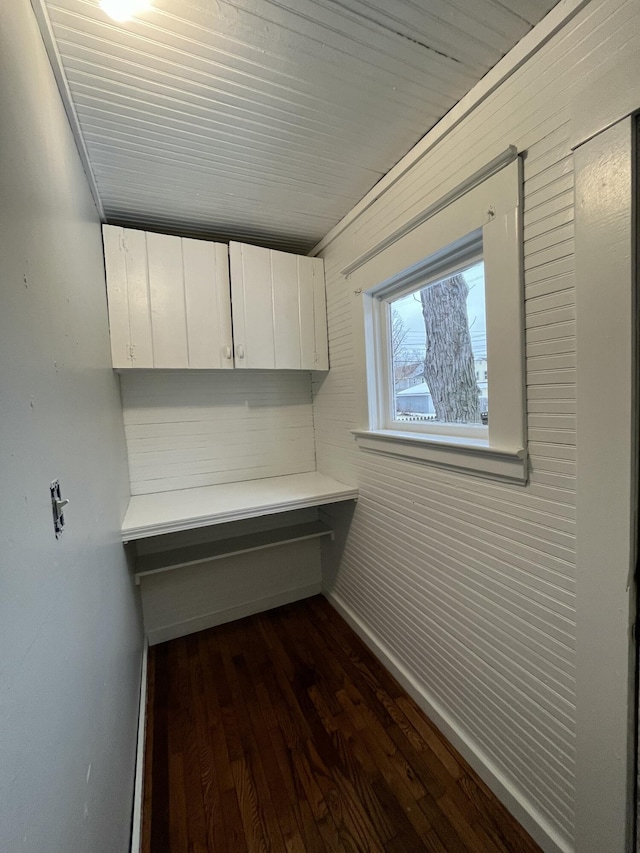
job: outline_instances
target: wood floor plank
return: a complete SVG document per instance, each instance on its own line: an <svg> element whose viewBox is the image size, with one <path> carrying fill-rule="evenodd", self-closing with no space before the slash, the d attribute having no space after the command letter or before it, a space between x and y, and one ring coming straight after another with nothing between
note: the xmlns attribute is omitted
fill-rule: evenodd
<svg viewBox="0 0 640 853"><path fill-rule="evenodd" d="M229 850L225 829L225 822L220 789L218 784L215 742L211 735L207 711L212 698L209 686L206 656L203 662L201 637L195 634L189 653L189 658L192 695L198 700L193 703L193 713L199 760L206 842L206 849ZM214 704L214 712L218 709Z"/></svg>
<svg viewBox="0 0 640 853"><path fill-rule="evenodd" d="M339 770L333 767L333 773L324 764L320 755L315 747L315 742L311 740L306 743L306 752L310 767L319 785L337 829L340 840L345 849L351 851L368 851L368 853L381 853L383 848L370 823L362 813L349 795L345 797L342 788Z"/></svg>
<svg viewBox="0 0 640 853"><path fill-rule="evenodd" d="M423 788L413 789L408 785L406 777L402 770L393 764L388 753L377 740L376 736L363 725L362 720L355 706L345 692L341 690L340 699L345 708L345 712L352 722L362 741L364 747L375 763L389 789L393 791L395 796L414 829L419 837L430 830L431 826L423 813L417 805L416 794L425 795Z"/></svg>
<svg viewBox="0 0 640 853"><path fill-rule="evenodd" d="M269 734L267 721L263 715L246 658L241 657L235 660L235 666L242 699L245 707L253 738L260 759L261 771L272 801L275 815L286 850L297 851L305 851L294 802L289 797L278 760L274 752ZM247 657L251 654L251 645L250 641L245 645Z"/></svg>
<svg viewBox="0 0 640 853"><path fill-rule="evenodd" d="M169 811L170 807L168 767L169 689L168 662L169 649L167 644L150 649L150 660L155 672L154 685L154 702L152 719L148 724L153 734L153 765L147 770L153 775L147 776L151 793L151 818L145 818L143 829L150 825L150 839L144 842L152 853L170 853L169 832Z"/></svg>
<svg viewBox="0 0 640 853"><path fill-rule="evenodd" d="M277 819L271 791L266 778L264 766L247 706L251 699L250 695L243 695L241 683L242 672L245 666L243 656L237 652L237 647L228 625L227 630L221 634L220 643L223 663L233 698L234 708L243 754L242 759L233 765L236 787L238 787L238 778L241 778L246 792L251 795L251 807L256 800L260 827L264 834L267 850L275 849L286 850L279 823Z"/></svg>
<svg viewBox="0 0 640 853"><path fill-rule="evenodd" d="M469 848L466 846L458 833L458 827L454 828L446 815L440 808L435 800L427 793L418 803L421 810L425 815L432 826L433 830L444 846L448 853L469 853Z"/></svg>
<svg viewBox="0 0 640 853"><path fill-rule="evenodd" d="M393 782L386 779L347 714L344 712L333 719L336 730L342 733L345 744L344 748L352 753L360 764L367 775L372 789L387 819L395 830L395 836L401 836L416 850L420 849L420 832L427 829L422 820L417 830L408 816L413 812L422 815L415 805L409 801L403 803L398 795L398 790ZM390 841L395 837L391 834Z"/></svg>
<svg viewBox="0 0 640 853"><path fill-rule="evenodd" d="M345 848L341 840L337 825L331 813L319 780L312 769L306 755L302 749L296 748L291 754L293 764L317 825L326 847L327 851L336 851L344 853Z"/></svg>
<svg viewBox="0 0 640 853"><path fill-rule="evenodd" d="M324 598L317 597L154 647L149 652L143 832L142 853L436 853L540 853L539 849L462 758Z"/></svg>
<svg viewBox="0 0 640 853"><path fill-rule="evenodd" d="M457 780L463 775L459 759L454 753L451 747L447 745L442 736L438 733L411 699L407 696L401 696L396 701L397 705L422 739L424 743L435 755L451 777Z"/></svg>
<svg viewBox="0 0 640 853"><path fill-rule="evenodd" d="M144 774L141 837L141 853L151 853L151 826L153 795L153 764L154 742L154 725L155 717L154 713L155 697L155 655L148 653L147 664L147 687L145 725Z"/></svg>
<svg viewBox="0 0 640 853"><path fill-rule="evenodd" d="M197 641L192 637L187 637L184 644L185 652L181 657L179 668L180 676L180 688L183 699L181 706L183 771L185 795L187 831L189 849L196 853L207 853L208 846L207 833L207 822L205 814L204 800L206 787L206 769L210 764L198 741L198 731L196 715L203 706L203 692L202 681L197 664ZM205 770L205 777L203 780L203 766Z"/></svg>
<svg viewBox="0 0 640 853"><path fill-rule="evenodd" d="M188 837L187 806L185 789L183 727L182 710L183 695L182 660L184 653L184 640L180 639L168 649L167 671L169 686L168 697L167 733L168 749L168 782L171 798L171 806L168 814L169 834L169 850L187 850L189 842Z"/></svg>

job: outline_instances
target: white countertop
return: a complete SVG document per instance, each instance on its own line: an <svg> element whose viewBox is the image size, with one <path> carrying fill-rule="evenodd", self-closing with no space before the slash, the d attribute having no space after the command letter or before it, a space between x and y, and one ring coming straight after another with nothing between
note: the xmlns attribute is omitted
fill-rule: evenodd
<svg viewBox="0 0 640 853"><path fill-rule="evenodd" d="M142 495L132 496L122 526L122 541L127 541L227 522L347 500L357 500L358 489L316 472L311 472L263 479Z"/></svg>

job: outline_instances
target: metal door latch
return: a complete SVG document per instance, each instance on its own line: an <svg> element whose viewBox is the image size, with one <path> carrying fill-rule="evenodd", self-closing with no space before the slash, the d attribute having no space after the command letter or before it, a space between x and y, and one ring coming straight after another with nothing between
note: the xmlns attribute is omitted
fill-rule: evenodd
<svg viewBox="0 0 640 853"><path fill-rule="evenodd" d="M56 538L60 538L62 534L65 525L64 508L69 504L69 500L61 498L61 490L59 480L54 480L50 486L50 490L53 518L54 527Z"/></svg>

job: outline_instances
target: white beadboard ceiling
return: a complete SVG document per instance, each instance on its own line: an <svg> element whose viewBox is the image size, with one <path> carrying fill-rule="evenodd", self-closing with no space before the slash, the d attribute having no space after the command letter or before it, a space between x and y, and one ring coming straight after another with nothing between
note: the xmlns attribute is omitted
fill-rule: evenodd
<svg viewBox="0 0 640 853"><path fill-rule="evenodd" d="M33 0L69 108L106 222L207 238L235 239L301 252L315 245L416 142L555 5L555 0L256 0L156 0L151 10L122 25L109 19L94 0Z"/></svg>

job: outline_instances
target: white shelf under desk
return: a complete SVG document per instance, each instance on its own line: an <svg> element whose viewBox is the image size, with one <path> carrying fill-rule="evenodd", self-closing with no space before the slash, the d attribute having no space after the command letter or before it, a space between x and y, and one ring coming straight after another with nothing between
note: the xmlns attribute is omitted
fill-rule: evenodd
<svg viewBox="0 0 640 853"><path fill-rule="evenodd" d="M124 542L218 524L343 501L358 499L358 489L316 472L311 472L256 480L159 493L132 496L122 527L122 538Z"/></svg>
<svg viewBox="0 0 640 853"><path fill-rule="evenodd" d="M136 583L140 584L140 578L160 573L229 557L325 536L333 537L333 530L321 521L316 521L286 526L218 540L166 551L137 556L135 573Z"/></svg>

